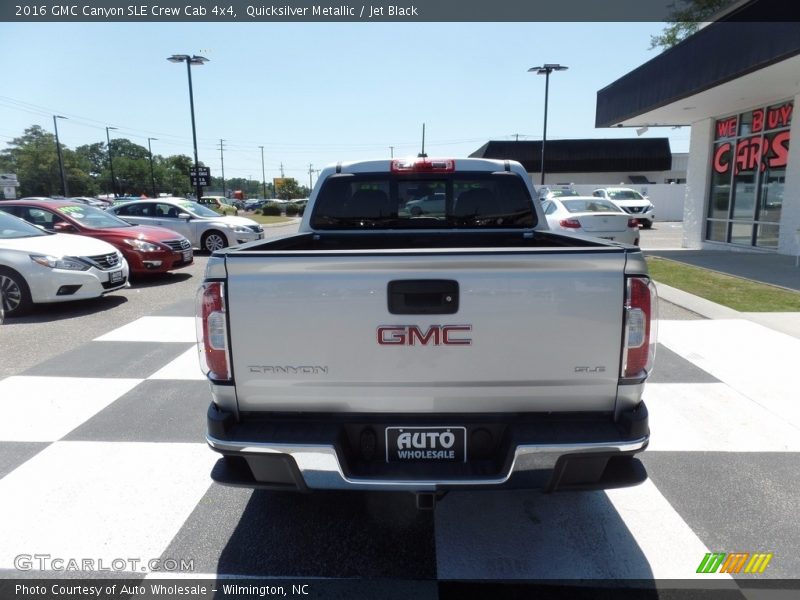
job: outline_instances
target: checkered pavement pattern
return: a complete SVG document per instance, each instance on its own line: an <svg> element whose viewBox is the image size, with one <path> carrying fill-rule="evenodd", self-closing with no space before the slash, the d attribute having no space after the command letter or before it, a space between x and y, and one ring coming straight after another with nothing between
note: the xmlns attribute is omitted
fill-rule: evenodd
<svg viewBox="0 0 800 600"><path fill-rule="evenodd" d="M800 340L747 321L690 319L660 322L657 368L644 393L651 415L651 446L642 456L650 479L636 487L603 491L544 494L522 491L450 492L432 512L417 512L409 495L327 492L303 495L224 487L213 483L208 475L219 457L204 444L205 412L211 395L197 365L193 316L149 316L109 332L75 350L0 381L0 577L20 576L14 569L15 555L41 553L64 558L180 558L193 560L194 576L377 577L411 580L509 579L691 579L706 552L767 551L775 554L763 577L788 578L800 574L800 521L795 517L800 493L800 403L793 377L800 366Z"/></svg>

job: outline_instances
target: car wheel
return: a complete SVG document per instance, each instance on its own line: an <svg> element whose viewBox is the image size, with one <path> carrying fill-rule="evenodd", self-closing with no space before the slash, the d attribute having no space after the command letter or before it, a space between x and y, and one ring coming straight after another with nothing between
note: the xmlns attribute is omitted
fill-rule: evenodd
<svg viewBox="0 0 800 600"><path fill-rule="evenodd" d="M21 316L30 310L32 303L30 292L27 284L22 276L18 273L10 269L0 268L0 289L2 289L2 294L3 308L6 316Z"/></svg>
<svg viewBox="0 0 800 600"><path fill-rule="evenodd" d="M419 216L423 213L422 209L418 206L413 206L410 210L410 214L413 216Z"/></svg>
<svg viewBox="0 0 800 600"><path fill-rule="evenodd" d="M644 229L651 229L653 225L653 222L649 220L642 220L642 225Z"/></svg>
<svg viewBox="0 0 800 600"><path fill-rule="evenodd" d="M201 243L203 248L208 251L211 252L222 249L228 246L228 243L225 235L218 231L213 230L204 234Z"/></svg>

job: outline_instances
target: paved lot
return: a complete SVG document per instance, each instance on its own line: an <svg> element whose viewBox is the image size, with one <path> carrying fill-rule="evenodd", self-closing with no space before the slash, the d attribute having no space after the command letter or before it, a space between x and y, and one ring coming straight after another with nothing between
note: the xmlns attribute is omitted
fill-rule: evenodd
<svg viewBox="0 0 800 600"><path fill-rule="evenodd" d="M48 311L4 325L0 334L5 365L0 380L0 508L0 576L14 576L14 556L46 552L54 557L192 559L195 575L348 578L383 578L375 597L401 592L407 597L436 596L437 587L404 588L416 581L492 579L690 579L706 552L774 552L774 558L762 578L790 578L800 573L800 523L795 516L800 487L797 459L800 448L800 411L790 374L800 350L800 341L747 321L704 320L675 306L662 307L658 363L645 395L651 414L652 443L642 459L651 478L638 487L597 492L546 494L514 491L448 494L433 512L416 512L409 495L326 493L305 496L220 487L208 477L217 456L202 443L209 391L197 367L194 347L193 294L205 259L200 258L190 278L128 290L116 304Z"/></svg>

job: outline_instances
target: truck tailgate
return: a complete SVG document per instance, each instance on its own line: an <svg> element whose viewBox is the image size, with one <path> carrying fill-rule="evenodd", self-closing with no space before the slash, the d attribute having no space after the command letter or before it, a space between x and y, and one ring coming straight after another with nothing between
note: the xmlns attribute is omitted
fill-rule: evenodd
<svg viewBox="0 0 800 600"><path fill-rule="evenodd" d="M354 252L232 253L226 257L231 358L239 410L372 413L395 413L613 411L616 397L622 336L624 251L607 248L601 251L565 251L518 249ZM457 282L458 311L453 314L391 314L387 298L389 282L406 280L445 280ZM471 343L444 344L442 326L458 325L451 340Z"/></svg>

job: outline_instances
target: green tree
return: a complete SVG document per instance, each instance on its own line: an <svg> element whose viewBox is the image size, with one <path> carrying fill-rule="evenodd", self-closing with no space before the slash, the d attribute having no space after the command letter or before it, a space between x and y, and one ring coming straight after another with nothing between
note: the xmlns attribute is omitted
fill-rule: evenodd
<svg viewBox="0 0 800 600"><path fill-rule="evenodd" d="M24 131L23 135L14 139L9 143L9 147L0 152L0 157L3 163L9 166L8 170L15 172L20 183L18 192L21 196L50 195L56 195L61 193L61 181L55 139L54 135L44 130L37 124Z"/></svg>
<svg viewBox="0 0 800 600"><path fill-rule="evenodd" d="M658 48L667 49L674 46L697 31L699 24L727 6L732 4L734 0L677 0L670 5L670 23L663 29L661 34L651 37L650 49Z"/></svg>
<svg viewBox="0 0 800 600"><path fill-rule="evenodd" d="M286 178L277 186L276 192L277 198L288 200L295 198L300 198L305 197L302 190L294 178Z"/></svg>

